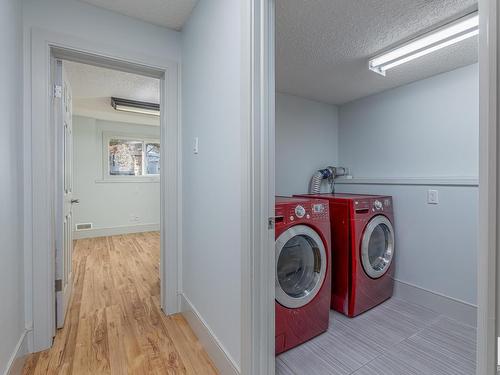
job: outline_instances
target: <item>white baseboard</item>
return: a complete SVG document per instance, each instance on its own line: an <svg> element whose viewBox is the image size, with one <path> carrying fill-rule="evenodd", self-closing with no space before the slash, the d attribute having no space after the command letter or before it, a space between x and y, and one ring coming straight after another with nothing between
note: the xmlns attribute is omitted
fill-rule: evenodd
<svg viewBox="0 0 500 375"><path fill-rule="evenodd" d="M417 304L430 309L468 325L476 327L477 325L477 306L466 302L443 295L399 280L395 280L394 296L412 303Z"/></svg>
<svg viewBox="0 0 500 375"><path fill-rule="evenodd" d="M160 231L160 224L137 224L139 225L126 226L122 226L103 228L99 228L87 229L73 232L73 239L79 239L101 237L105 236L120 235L125 234L147 232L156 231Z"/></svg>
<svg viewBox="0 0 500 375"><path fill-rule="evenodd" d="M10 358L4 371L4 375L21 375L28 352L27 333L26 329L22 334Z"/></svg>
<svg viewBox="0 0 500 375"><path fill-rule="evenodd" d="M239 367L232 358L197 310L186 296L181 292L181 309L182 313L190 325L202 345L205 349L217 368L220 374L225 375L237 375L241 373Z"/></svg>

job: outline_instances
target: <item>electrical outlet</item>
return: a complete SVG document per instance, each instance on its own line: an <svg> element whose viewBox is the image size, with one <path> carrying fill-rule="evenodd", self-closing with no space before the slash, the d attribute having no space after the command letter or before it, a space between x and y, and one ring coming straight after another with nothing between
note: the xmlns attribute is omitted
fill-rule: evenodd
<svg viewBox="0 0 500 375"><path fill-rule="evenodd" d="M439 204L439 194L438 190L428 190L427 199L427 203L430 204Z"/></svg>

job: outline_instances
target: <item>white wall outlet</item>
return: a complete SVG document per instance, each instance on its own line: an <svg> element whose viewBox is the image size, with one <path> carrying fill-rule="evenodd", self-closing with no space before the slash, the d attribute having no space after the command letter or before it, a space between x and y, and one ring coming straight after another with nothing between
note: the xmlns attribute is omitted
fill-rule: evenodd
<svg viewBox="0 0 500 375"><path fill-rule="evenodd" d="M194 154L198 154L199 152L199 138L197 137L194 138L193 147L193 152Z"/></svg>
<svg viewBox="0 0 500 375"><path fill-rule="evenodd" d="M430 204L439 204L439 194L438 190L434 190L430 189L432 190L428 190L427 197L427 203Z"/></svg>

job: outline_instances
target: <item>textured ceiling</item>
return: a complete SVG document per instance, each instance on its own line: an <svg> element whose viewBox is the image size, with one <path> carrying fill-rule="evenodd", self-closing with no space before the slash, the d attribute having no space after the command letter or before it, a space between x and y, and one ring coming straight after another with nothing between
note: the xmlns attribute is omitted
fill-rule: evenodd
<svg viewBox="0 0 500 375"><path fill-rule="evenodd" d="M122 98L148 102L159 103L159 80L157 79L120 71L73 62L65 61L65 69L72 88L73 96L73 114L87 116L108 120L128 122L152 125L159 125L158 118L151 116L119 112L113 109L110 104L110 96L118 97Z"/></svg>
<svg viewBox="0 0 500 375"><path fill-rule="evenodd" d="M334 104L342 104L356 99L461 67L477 61L477 38L473 38L387 71L386 78L369 70L367 66L369 58L415 36L457 17L476 9L476 1L470 0L277 0L276 9L276 86L278 91Z"/></svg>
<svg viewBox="0 0 500 375"><path fill-rule="evenodd" d="M176 30L180 30L188 18L191 12L195 6L198 0L79 0L81 1L132 17L154 24Z"/></svg>

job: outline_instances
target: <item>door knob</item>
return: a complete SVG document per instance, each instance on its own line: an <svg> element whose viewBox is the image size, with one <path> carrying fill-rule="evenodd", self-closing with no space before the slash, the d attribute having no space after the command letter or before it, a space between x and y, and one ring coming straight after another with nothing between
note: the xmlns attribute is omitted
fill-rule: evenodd
<svg viewBox="0 0 500 375"><path fill-rule="evenodd" d="M71 204L78 204L79 203L79 199L71 199Z"/></svg>

